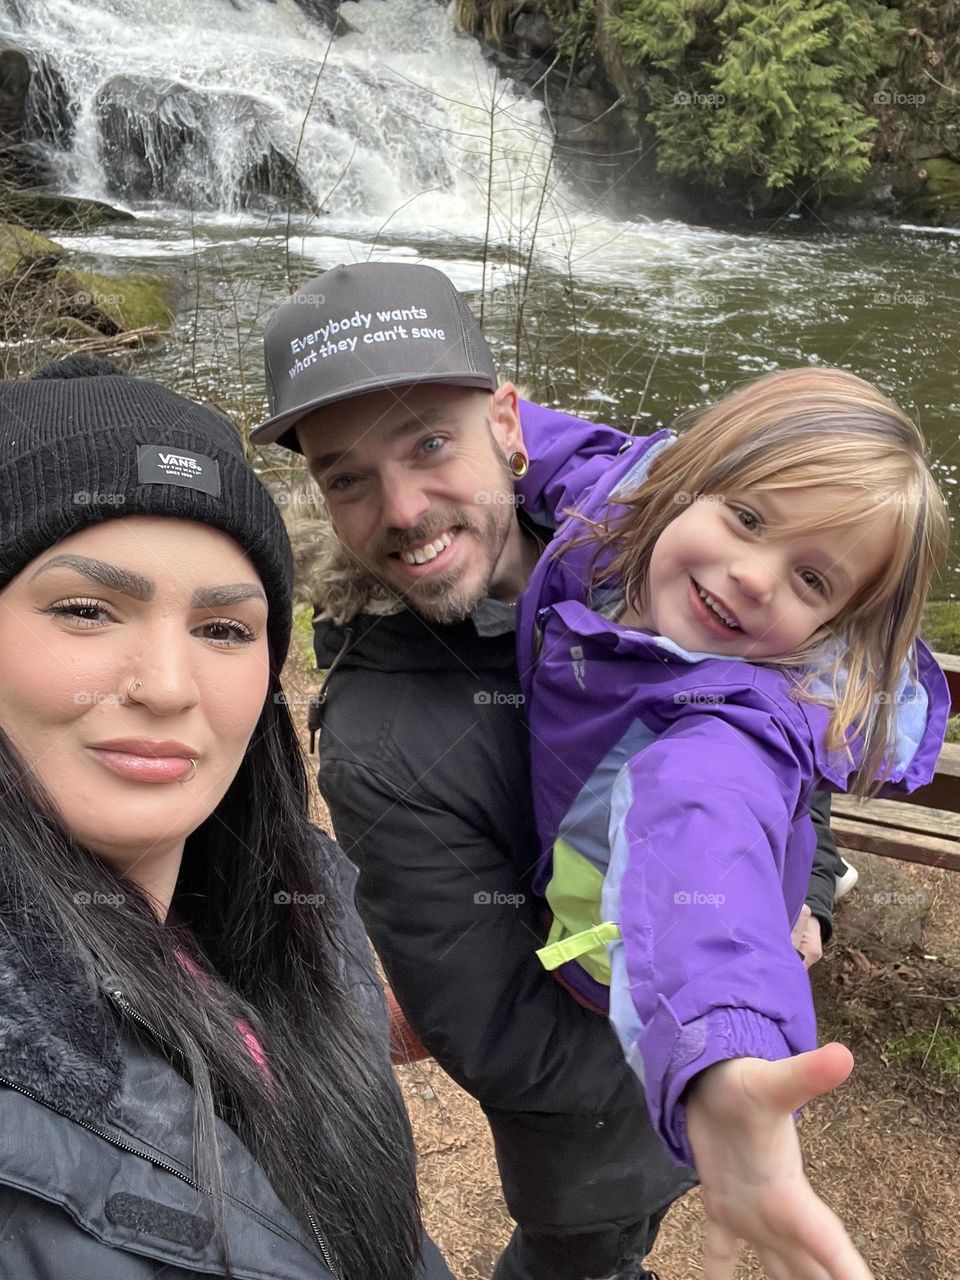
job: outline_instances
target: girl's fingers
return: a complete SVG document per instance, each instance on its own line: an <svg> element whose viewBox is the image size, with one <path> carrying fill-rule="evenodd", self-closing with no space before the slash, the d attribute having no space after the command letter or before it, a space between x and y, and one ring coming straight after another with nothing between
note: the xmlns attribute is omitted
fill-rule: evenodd
<svg viewBox="0 0 960 1280"><path fill-rule="evenodd" d="M723 1227L707 1217L704 1244L704 1280L734 1280L738 1262L743 1243Z"/></svg>

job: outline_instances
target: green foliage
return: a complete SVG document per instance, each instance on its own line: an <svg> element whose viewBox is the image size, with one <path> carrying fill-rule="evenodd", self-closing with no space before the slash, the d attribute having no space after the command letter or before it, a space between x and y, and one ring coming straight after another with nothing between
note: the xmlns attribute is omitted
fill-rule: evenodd
<svg viewBox="0 0 960 1280"><path fill-rule="evenodd" d="M556 48L562 58L573 61L592 51L596 32L596 0L545 0L544 9L547 16L553 23L557 31Z"/></svg>
<svg viewBox="0 0 960 1280"><path fill-rule="evenodd" d="M960 654L960 601L932 601L925 606L922 630L923 639L933 651L952 654Z"/></svg>
<svg viewBox="0 0 960 1280"><path fill-rule="evenodd" d="M308 604L294 608L289 660L294 661L298 669L306 675L317 676L317 668L313 645L313 606Z"/></svg>
<svg viewBox="0 0 960 1280"><path fill-rule="evenodd" d="M860 179L868 168L869 134L877 122L859 103L867 84L888 57L893 33L899 30L898 15L874 0L778 0L775 4L734 0L624 0L620 19L611 19L608 27L626 62L632 65L651 106L647 118L657 131L659 170L721 187L734 179L775 189L798 183L822 193Z"/></svg>

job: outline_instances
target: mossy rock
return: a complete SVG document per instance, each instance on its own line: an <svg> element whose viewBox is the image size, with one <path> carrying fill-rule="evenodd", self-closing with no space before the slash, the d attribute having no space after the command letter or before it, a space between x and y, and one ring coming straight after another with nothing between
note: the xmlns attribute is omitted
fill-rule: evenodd
<svg viewBox="0 0 960 1280"><path fill-rule="evenodd" d="M960 655L960 601L933 601L926 605L922 629L923 638L933 651Z"/></svg>
<svg viewBox="0 0 960 1280"><path fill-rule="evenodd" d="M941 157L924 161L922 167L926 174L923 188L910 203L911 210L938 225L952 225L960 222L960 163Z"/></svg>
<svg viewBox="0 0 960 1280"><path fill-rule="evenodd" d="M33 229L62 229L80 232L117 222L135 221L134 215L101 201L54 194L47 192L21 189L0 184L0 216L14 220Z"/></svg>
<svg viewBox="0 0 960 1280"><path fill-rule="evenodd" d="M45 336L75 341L103 338L102 333L92 325L82 320L72 316L57 315L42 322L39 328Z"/></svg>
<svg viewBox="0 0 960 1280"><path fill-rule="evenodd" d="M74 317L94 326L101 333L114 333L149 327L167 330L174 319L168 295L169 286L161 277L148 274L133 274L115 277L74 268L61 267L56 274L55 282L65 297L59 309L61 315Z"/></svg>
<svg viewBox="0 0 960 1280"><path fill-rule="evenodd" d="M45 261L53 262L65 253L62 246L36 233L18 225L0 222L0 279L6 279L13 275L20 264L30 264Z"/></svg>

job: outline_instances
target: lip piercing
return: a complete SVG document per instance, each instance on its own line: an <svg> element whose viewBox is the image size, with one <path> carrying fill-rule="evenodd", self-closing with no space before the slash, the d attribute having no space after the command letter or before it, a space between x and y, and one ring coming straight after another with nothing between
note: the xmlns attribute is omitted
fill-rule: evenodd
<svg viewBox="0 0 960 1280"><path fill-rule="evenodd" d="M192 766L192 773L188 776L178 780L182 784L191 781L191 783L196 776L197 772L197 762L196 758L190 757L189 759Z"/></svg>

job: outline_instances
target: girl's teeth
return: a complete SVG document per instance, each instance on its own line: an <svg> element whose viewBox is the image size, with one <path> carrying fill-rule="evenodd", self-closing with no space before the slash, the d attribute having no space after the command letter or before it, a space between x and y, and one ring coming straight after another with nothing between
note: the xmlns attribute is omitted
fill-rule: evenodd
<svg viewBox="0 0 960 1280"><path fill-rule="evenodd" d="M443 534L435 541L411 552L407 551L401 552L401 557L404 562L410 565L417 565L427 563L433 559L453 541L453 534L448 532Z"/></svg>
<svg viewBox="0 0 960 1280"><path fill-rule="evenodd" d="M738 623L723 612L717 602L702 588L698 588L700 597L723 622L732 629L739 629Z"/></svg>

